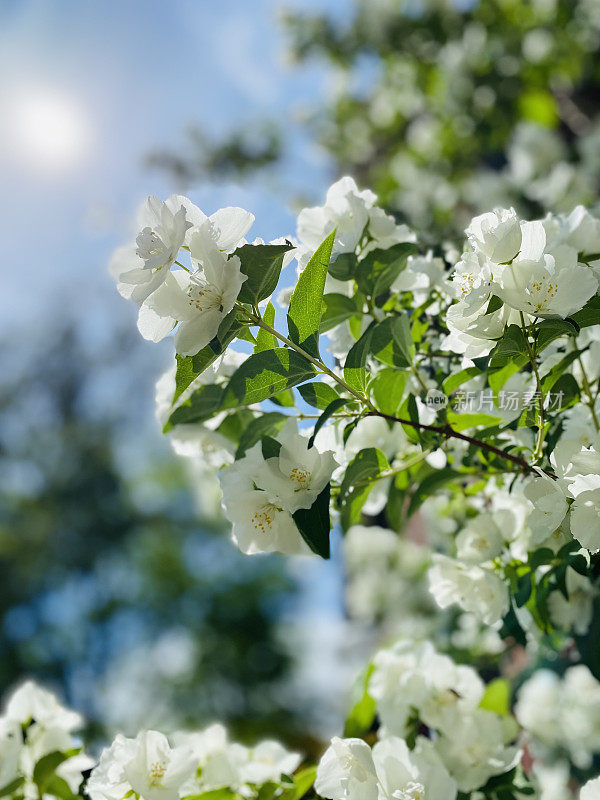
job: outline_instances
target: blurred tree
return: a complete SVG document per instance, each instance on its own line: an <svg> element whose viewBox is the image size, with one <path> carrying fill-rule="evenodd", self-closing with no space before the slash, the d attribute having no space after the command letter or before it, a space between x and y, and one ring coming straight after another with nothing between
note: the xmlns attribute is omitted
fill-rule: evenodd
<svg viewBox="0 0 600 800"><path fill-rule="evenodd" d="M497 205L514 205L525 216L538 216L547 210L568 211L577 203L596 204L600 185L600 6L596 0L373 0L354 0L350 16L288 10L282 17L292 59L299 67L313 59L325 64L335 87L333 96L305 117L314 135L331 157L336 175L348 173L377 192L384 204L401 218L439 241L439 236L459 236L473 214ZM236 158L229 164L243 178L258 164ZM227 153L227 144L220 143L215 152ZM198 180L211 171L197 172ZM232 142L241 134L234 130Z"/></svg>
<svg viewBox="0 0 600 800"><path fill-rule="evenodd" d="M0 376L0 529L0 687L4 690L27 674L57 684L93 721L93 737L114 726L131 733L144 724L171 726L225 719L242 737L267 731L292 741L299 731L292 714L283 704L281 686L288 672L288 657L278 639L274 620L283 603L290 600L293 585L278 560L247 559L231 546L217 523L199 523L183 474L158 436L143 437L144 421L152 413L145 403L152 395L143 345L135 334L128 338L117 332L94 353L78 327L65 326L45 335L43 347L30 336L31 355L6 346ZM149 447L161 447L161 458L143 458ZM159 473L148 473L146 463L158 464ZM140 371L123 376L135 363Z"/></svg>

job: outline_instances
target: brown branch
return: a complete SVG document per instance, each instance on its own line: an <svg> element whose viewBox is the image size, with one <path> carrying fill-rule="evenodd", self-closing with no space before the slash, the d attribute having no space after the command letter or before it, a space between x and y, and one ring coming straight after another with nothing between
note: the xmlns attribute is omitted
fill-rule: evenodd
<svg viewBox="0 0 600 800"><path fill-rule="evenodd" d="M557 480L557 476L550 472L540 467L535 467L527 462L526 459L503 450L488 443L478 439L456 431L448 424L444 426L436 426L418 422L389 415L376 411L370 411L364 416L378 416L393 422L404 424L417 429L426 430L439 434L447 438L455 438L476 446L486 451L494 454L517 465L524 473L533 473L539 475L539 470L554 480Z"/></svg>

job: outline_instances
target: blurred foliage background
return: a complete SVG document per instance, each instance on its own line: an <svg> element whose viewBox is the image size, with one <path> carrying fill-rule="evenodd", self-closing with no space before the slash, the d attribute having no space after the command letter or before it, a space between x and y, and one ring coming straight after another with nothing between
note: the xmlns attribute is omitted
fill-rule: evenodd
<svg viewBox="0 0 600 800"><path fill-rule="evenodd" d="M311 11L283 11L281 18L293 67L302 70L315 60L327 66L331 89L327 102L298 110L297 117L328 155L334 175L352 174L359 184L373 188L388 208L434 241L445 236L456 239L474 214L498 206L514 205L526 218L542 215L546 210L566 211L578 203L596 205L600 178L600 2L591 0L353 0L343 16ZM272 169L286 151L286 126L259 120L232 131L230 139L212 147L195 131L185 152L156 154L151 161L172 171L178 180L189 183L226 172L245 179L254 170Z"/></svg>
<svg viewBox="0 0 600 800"><path fill-rule="evenodd" d="M291 597L293 584L279 560L248 560L229 544L221 523L200 518L185 473L155 431L150 435L142 411L152 404L154 366L134 327L114 331L100 344L91 345L77 325L57 325L43 343L29 333L28 356L21 351L18 365L9 363L15 351L6 344L0 370L0 598L0 685L9 687L27 673L66 689L73 703L90 715L93 736L101 736L102 725L134 733L145 724L180 725L225 718L240 735L253 737L268 730L292 739L300 733L293 709L286 708L281 685L289 665L289 655L276 635L275 620Z"/></svg>

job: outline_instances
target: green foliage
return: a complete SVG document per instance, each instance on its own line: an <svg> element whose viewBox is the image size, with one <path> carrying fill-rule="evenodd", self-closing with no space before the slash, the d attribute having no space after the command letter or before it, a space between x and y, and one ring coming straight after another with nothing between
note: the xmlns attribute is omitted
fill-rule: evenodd
<svg viewBox="0 0 600 800"><path fill-rule="evenodd" d="M247 244L237 249L235 253L240 259L242 273L248 276L242 285L238 298L240 302L255 305L272 294L277 285L281 271L285 254L291 249L291 245L253 245Z"/></svg>
<svg viewBox="0 0 600 800"><path fill-rule="evenodd" d="M338 504L341 514L341 525L345 532L350 526L359 522L362 508L375 482L383 471L389 468L388 460L381 451L374 447L361 450L352 460L348 466L341 484L338 499Z"/></svg>
<svg viewBox="0 0 600 800"><path fill-rule="evenodd" d="M323 295L324 310L321 318L320 329L320 333L324 333L361 312L362 311L356 298L351 298L341 294L333 293Z"/></svg>
<svg viewBox="0 0 600 800"><path fill-rule="evenodd" d="M194 356L182 356L176 353L176 387L173 402L175 402L194 380L202 373L225 351L227 347L240 333L244 327L244 323L240 322L237 316L237 312L234 308L221 322L217 335L207 346Z"/></svg>
<svg viewBox="0 0 600 800"><path fill-rule="evenodd" d="M406 266L408 257L417 252L417 246L411 243L399 243L385 250L378 249L370 251L359 263L354 276L361 292L370 297L376 298L388 291L394 281Z"/></svg>
<svg viewBox="0 0 600 800"><path fill-rule="evenodd" d="M299 509L293 514L293 518L302 536L313 552L325 559L330 558L330 548L329 537L331 528L330 515L330 484L328 484L309 509Z"/></svg>
<svg viewBox="0 0 600 800"><path fill-rule="evenodd" d="M359 392L365 392L367 383L366 361L371 349L371 341L374 327L370 326L350 349L346 358L344 366L344 379L351 388Z"/></svg>
<svg viewBox="0 0 600 800"><path fill-rule="evenodd" d="M321 320L324 287L335 236L334 230L318 248L299 277L290 301L288 316L288 327L290 339L311 355L318 356L319 329Z"/></svg>
<svg viewBox="0 0 600 800"><path fill-rule="evenodd" d="M194 423L206 420L219 411L238 406L248 406L276 396L282 391L288 389L313 377L317 373L311 363L294 351L286 348L275 348L257 353L248 358L235 372L225 387L221 387L215 384L200 387L182 404L171 415L167 429L173 425Z"/></svg>
<svg viewBox="0 0 600 800"><path fill-rule="evenodd" d="M415 355L415 346L412 340L409 318L407 314L399 314L387 318L373 327L370 342L370 350L377 359L388 366L397 367L410 367Z"/></svg>
<svg viewBox="0 0 600 800"><path fill-rule="evenodd" d="M373 725L376 715L376 704L374 700L368 692L370 679L374 669L373 663L370 663L361 673L356 680L352 689L351 708L345 722L344 733L344 737L362 737L366 735Z"/></svg>

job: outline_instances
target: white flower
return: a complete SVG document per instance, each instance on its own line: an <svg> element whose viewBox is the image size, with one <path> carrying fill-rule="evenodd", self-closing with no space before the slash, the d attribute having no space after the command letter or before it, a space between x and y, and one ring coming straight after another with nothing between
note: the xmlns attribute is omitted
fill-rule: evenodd
<svg viewBox="0 0 600 800"><path fill-rule="evenodd" d="M422 737L418 737L414 750L410 751L405 741L396 737L388 737L376 743L372 752L374 764L381 788L380 795L381 800L445 800L456 800L457 786L430 741Z"/></svg>
<svg viewBox="0 0 600 800"><path fill-rule="evenodd" d="M578 665L567 669L562 679L557 674L545 669L536 671L532 677L524 683L519 691L515 711L517 719L524 729L534 738L533 743L537 740L553 751L563 751L569 754L572 761L581 768L589 768L594 754L600 751L600 684L585 665Z"/></svg>
<svg viewBox="0 0 600 800"><path fill-rule="evenodd" d="M419 737L412 753L404 740L394 737L388 737L377 743L372 749L361 739L340 739L335 737L319 763L314 789L322 796L334 800L454 800L456 796L456 785L429 741Z"/></svg>
<svg viewBox="0 0 600 800"><path fill-rule="evenodd" d="M98 766L92 771L87 786L87 790L92 800L121 800L131 789L145 800L178 800L180 788L193 773L196 763L193 752L186 746L172 748L164 735L155 731L140 732L135 739L127 739L122 736L117 736L111 747L103 752Z"/></svg>
<svg viewBox="0 0 600 800"><path fill-rule="evenodd" d="M519 762L520 752L517 747L505 747L504 742L504 731L501 718L489 711L476 709L467 715L456 717L454 730L440 737L435 746L445 765L456 780L459 789L464 792L470 792L484 785L490 777L507 772Z"/></svg>
<svg viewBox="0 0 600 800"><path fill-rule="evenodd" d="M213 339L223 318L232 310L246 276L240 270L241 263L237 256L228 257L220 251L213 239L213 232L207 221L194 232L190 240L190 251L195 271L192 275L180 269L169 274L162 285L144 303L139 311L138 327L144 338L154 341L159 341L170 332L177 323L181 323L175 336L175 345L178 353L185 355L194 355Z"/></svg>
<svg viewBox="0 0 600 800"><path fill-rule="evenodd" d="M320 796L333 800L378 800L379 792L378 780L372 754L371 749L363 740L356 738L341 739L335 736L319 763L315 783L315 789Z"/></svg>
<svg viewBox="0 0 600 800"><path fill-rule="evenodd" d="M581 309L589 299L598 289L598 281L589 267L576 263L562 266L559 260L553 255L546 253L540 261L517 259L502 269L494 289L499 297L513 308L538 317L557 316L564 318Z"/></svg>
<svg viewBox="0 0 600 800"><path fill-rule="evenodd" d="M362 251L361 256L375 249L387 249L399 243L416 241L415 235L406 224L398 224L394 218L379 207L373 207L369 209L368 233L373 238Z"/></svg>
<svg viewBox="0 0 600 800"><path fill-rule="evenodd" d="M519 251L522 239L521 226L515 210L511 209L498 209L492 212L486 213L474 218L465 232L472 247L482 253L493 262L499 264L511 261Z"/></svg>
<svg viewBox="0 0 600 800"><path fill-rule="evenodd" d="M117 281L118 290L123 296L140 304L164 281L181 248L186 241L189 229L200 221L203 216L199 209L185 197L173 195L165 203L153 196L148 197L138 213L138 232L135 245L122 247L115 251L109 267L111 273Z"/></svg>
<svg viewBox="0 0 600 800"><path fill-rule="evenodd" d="M523 489L523 494L531 504L531 511L527 521L533 538L533 544L538 545L555 531L561 524L569 508L563 483L545 475L528 480Z"/></svg>
<svg viewBox="0 0 600 800"><path fill-rule="evenodd" d="M586 548L592 552L597 552L600 548L600 488L579 492L570 509L570 525L573 536Z"/></svg>
<svg viewBox="0 0 600 800"><path fill-rule="evenodd" d="M439 607L444 608L456 603L465 610L472 613L487 624L491 625L499 621L507 613L509 606L508 590L503 580L492 571L478 566L469 566L442 555L437 554L433 555L433 564L428 574L430 590Z"/></svg>
<svg viewBox="0 0 600 800"><path fill-rule="evenodd" d="M321 451L315 446L309 448L307 438L298 434L296 422L290 418L276 438L281 446L277 455L265 459L262 453L262 444L258 443L248 450L244 457L224 470L221 477L225 515L233 525L232 537L239 548L245 553L280 552L291 554L307 554L311 552L296 527L292 514L302 508L310 508L330 480L336 463L331 451Z"/></svg>
<svg viewBox="0 0 600 800"><path fill-rule="evenodd" d="M264 491L251 491L239 492L235 485L228 482L228 472L224 471L221 480L221 486L223 493L223 505L226 517L232 524L232 540L243 553L250 555L261 553L278 552L290 555L300 554L307 555L311 552L301 536L290 513L279 508L270 501Z"/></svg>
<svg viewBox="0 0 600 800"><path fill-rule="evenodd" d="M600 800L600 776L587 782L581 789L579 797L579 800Z"/></svg>
<svg viewBox="0 0 600 800"><path fill-rule="evenodd" d="M417 643L410 641L400 641L392 648L379 651L373 659L373 671L369 681L369 694L375 699L381 721L387 731L393 734L404 735L408 732L406 727L414 709L418 710L426 699L429 689L423 666L434 654L433 646L429 642Z"/></svg>
<svg viewBox="0 0 600 800"><path fill-rule="evenodd" d="M5 718L0 718L0 789L13 782L19 776L19 763L21 754L23 747L23 737L20 725L16 722L8 720Z"/></svg>
<svg viewBox="0 0 600 800"><path fill-rule="evenodd" d="M31 681L24 681L10 696L7 702L4 715L5 719L24 725L35 723L39 728L56 729L69 733L83 726L83 719L80 714L61 705L55 694Z"/></svg>
<svg viewBox="0 0 600 800"><path fill-rule="evenodd" d="M409 641L400 641L391 649L379 651L373 661L373 671L369 683L369 693L376 700L378 713L387 734L406 735L408 722L415 712L427 726L441 730L451 730L456 717L475 709L483 696L484 686L476 672L470 667L457 665L448 657L437 653L429 642L416 643Z"/></svg>
<svg viewBox="0 0 600 800"><path fill-rule="evenodd" d="M174 262L182 245L186 239L186 233L193 223L187 218L187 211L189 207L194 217L194 212L200 212L186 197L172 196L165 202L154 196L150 196L140 210L138 219L141 229L136 238L136 253L144 263L144 270L159 270L165 267L169 268Z"/></svg>
<svg viewBox="0 0 600 800"><path fill-rule="evenodd" d="M220 788L227 787L238 790L242 784L241 770L248 760L248 749L241 745L229 741L226 729L220 724L213 724L201 731L189 732L178 732L173 735L174 746L189 748L193 753L196 765L196 770L194 776L182 786L181 795L192 795Z"/></svg>
<svg viewBox="0 0 600 800"><path fill-rule="evenodd" d="M248 759L241 771L242 779L246 782L256 784L263 784L269 781L279 782L282 774L291 775L299 765L301 760L300 754L286 750L278 741L266 740L248 750Z"/></svg>
<svg viewBox="0 0 600 800"><path fill-rule="evenodd" d="M376 200L376 195L367 190L359 192L354 179L344 176L328 189L325 206L303 209L298 216L297 235L302 247L312 254L332 230L336 229L334 253L354 252L362 236L369 219L369 212Z"/></svg>
<svg viewBox="0 0 600 800"><path fill-rule="evenodd" d="M567 219L568 235L567 242L581 253L590 255L600 252L600 220L592 216L586 208L579 205L570 213Z"/></svg>
<svg viewBox="0 0 600 800"><path fill-rule="evenodd" d="M476 564L496 558L501 553L503 545L503 535L496 522L493 514L483 512L467 523L457 536L456 540L457 550L457 556L460 560L470 563Z"/></svg>
<svg viewBox="0 0 600 800"><path fill-rule="evenodd" d="M257 487L263 490L272 503L291 514L302 508L310 508L328 483L337 464L332 451L320 451L316 444L309 448L309 439L298 433L296 421L290 418L275 439L281 445L278 455L265 460L260 457L261 448L252 447L252 455L237 466L239 470L245 469L247 475Z"/></svg>
<svg viewBox="0 0 600 800"><path fill-rule="evenodd" d="M440 258L434 257L431 250L424 256L409 256L406 267L395 280L391 287L391 292L396 293L411 291L415 296L415 302L419 304L425 301L429 293L433 288L442 286L445 272L444 261Z"/></svg>
<svg viewBox="0 0 600 800"><path fill-rule="evenodd" d="M593 600L597 593L593 585L587 577L581 575L568 566L565 574L568 601L560 591L554 591L549 595L547 603L551 620L557 628L569 631L572 627L578 635L584 635L587 631L591 622L593 613Z"/></svg>

